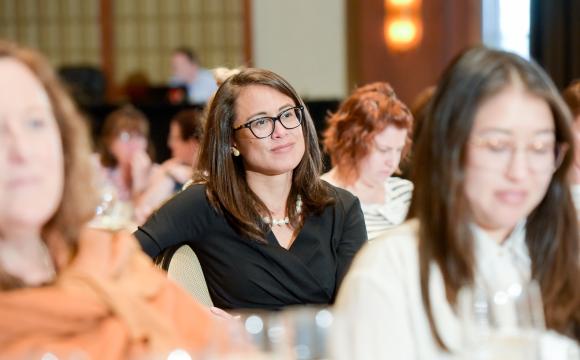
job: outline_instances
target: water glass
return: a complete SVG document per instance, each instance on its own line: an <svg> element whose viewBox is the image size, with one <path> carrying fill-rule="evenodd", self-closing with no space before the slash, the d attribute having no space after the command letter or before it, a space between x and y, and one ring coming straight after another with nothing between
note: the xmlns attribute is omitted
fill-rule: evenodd
<svg viewBox="0 0 580 360"><path fill-rule="evenodd" d="M467 359L489 360L510 359L539 359L539 336L545 330L545 326L540 289L535 281L528 284L515 283L503 289L491 289L481 286L466 287L461 289L458 295L458 310L464 337L462 352L462 356Z"/></svg>

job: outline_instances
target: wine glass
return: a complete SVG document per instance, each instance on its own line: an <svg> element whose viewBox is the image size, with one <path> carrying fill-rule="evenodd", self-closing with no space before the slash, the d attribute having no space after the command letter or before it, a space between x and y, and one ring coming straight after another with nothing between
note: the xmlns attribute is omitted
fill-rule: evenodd
<svg viewBox="0 0 580 360"><path fill-rule="evenodd" d="M127 201L122 201L119 197L116 189L112 184L105 183L99 187L99 203L95 210L95 217L91 220L90 225L91 227L101 229L115 231L123 229L133 230L133 209L131 203Z"/></svg>
<svg viewBox="0 0 580 360"><path fill-rule="evenodd" d="M284 311L282 315L286 330L286 345L290 358L300 360L311 360L326 359L330 356L328 347L330 334L334 321L334 315L330 308L321 306L299 306L289 308Z"/></svg>
<svg viewBox="0 0 580 360"><path fill-rule="evenodd" d="M463 332L464 339L461 353L464 358L483 360L510 359L539 359L539 337L545 328L540 289L537 283L533 281L527 284L513 283L505 288L495 289L490 289L479 284L474 286L462 288L458 294L458 310Z"/></svg>
<svg viewBox="0 0 580 360"><path fill-rule="evenodd" d="M285 352L285 344L286 328L280 312L254 309L236 310L232 315L238 320L234 324L239 325L232 327L234 331L230 331L237 340L241 344L249 344L249 348L242 346L236 346L242 351L238 351L238 358L258 359L287 359Z"/></svg>
<svg viewBox="0 0 580 360"><path fill-rule="evenodd" d="M240 316L240 321L246 337L262 358L284 360L315 360L328 358L328 341L334 318L333 314L329 308L316 306L293 306L277 312L248 310L236 313ZM259 356L255 352L253 356Z"/></svg>

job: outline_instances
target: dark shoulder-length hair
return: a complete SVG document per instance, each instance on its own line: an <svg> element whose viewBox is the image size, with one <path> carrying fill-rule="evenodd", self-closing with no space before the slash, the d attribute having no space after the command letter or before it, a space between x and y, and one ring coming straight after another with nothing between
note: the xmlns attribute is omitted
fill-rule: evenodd
<svg viewBox="0 0 580 360"><path fill-rule="evenodd" d="M90 164L90 143L86 122L58 79L53 69L45 58L36 51L24 48L10 42L0 41L0 58L10 58L19 62L28 68L42 85L48 96L60 134L64 156L64 192L57 210L42 229L42 237L48 244L54 257L60 258L63 254L53 252L63 250L70 254L74 254L81 227L92 218L97 202L96 192L92 187L92 168ZM24 286L23 282L9 275L0 268L0 289L6 289Z"/></svg>
<svg viewBox="0 0 580 360"><path fill-rule="evenodd" d="M569 146L561 165L554 173L544 197L527 218L526 241L532 263L531 276L540 283L547 327L580 340L580 303L579 238L576 214L569 189L568 174L572 161L573 136L571 128L571 115L550 79L539 66L514 54L478 47L466 51L453 61L442 75L419 138L415 160L418 166L413 167L415 188L413 198L415 213L419 221L419 254L422 297L432 332L440 347L447 349L435 327L428 284L431 263L437 264L443 276L448 302L455 304L459 288L473 283L475 268L474 242L468 227L472 215L464 192L464 183L467 142L473 127L475 115L482 102L510 85L520 83L526 91L546 101L553 115L557 142Z"/></svg>
<svg viewBox="0 0 580 360"><path fill-rule="evenodd" d="M201 110L195 109L186 109L179 112L171 119L171 123L175 124L179 127L180 131L180 136L181 140L185 141L192 140L201 141L203 134L204 129L203 122L203 118Z"/></svg>
<svg viewBox="0 0 580 360"><path fill-rule="evenodd" d="M324 134L324 147L330 156L332 165L336 167L339 177L348 183L356 181L360 175L360 169L352 164L359 164L372 150L374 137L383 131L387 126L391 125L407 131L404 148L401 157L404 162L412 145L413 119L411 112L403 102L399 100L391 86L385 82L376 82L358 88L346 99L342 102L337 112L329 116L327 120L328 126Z"/></svg>
<svg viewBox="0 0 580 360"><path fill-rule="evenodd" d="M198 169L194 181L206 184L208 197L213 207L222 212L234 228L242 235L260 241L264 241L268 226L261 220L262 214L269 214L267 207L249 187L246 180L243 159L232 156L233 134L232 126L236 117L236 102L242 89L254 85L267 86L291 98L297 106L304 106L304 119L302 123L302 130L306 146L303 157L293 172L292 185L287 203L287 212L291 225L296 228L300 227L304 218L313 213L318 213L334 201L328 186L319 179L322 169L322 161L316 131L311 117L303 101L289 83L280 76L268 70L249 68L228 78L218 89L208 108L205 132L199 157ZM303 203L301 215L297 213L295 204L299 194Z"/></svg>

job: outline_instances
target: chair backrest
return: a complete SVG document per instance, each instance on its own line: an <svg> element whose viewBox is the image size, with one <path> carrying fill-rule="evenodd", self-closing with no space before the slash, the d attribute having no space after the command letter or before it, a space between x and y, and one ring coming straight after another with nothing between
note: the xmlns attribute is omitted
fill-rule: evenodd
<svg viewBox="0 0 580 360"><path fill-rule="evenodd" d="M175 251L171 251L163 254L162 258L159 262L162 268L167 271L169 278L176 282L195 298L202 304L209 307L214 306L212 302L201 266L195 252L187 245L180 245Z"/></svg>

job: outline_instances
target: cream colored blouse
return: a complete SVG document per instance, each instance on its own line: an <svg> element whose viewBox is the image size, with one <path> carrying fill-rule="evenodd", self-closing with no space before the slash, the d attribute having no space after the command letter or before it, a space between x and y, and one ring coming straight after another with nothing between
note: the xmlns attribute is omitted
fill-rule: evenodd
<svg viewBox="0 0 580 360"><path fill-rule="evenodd" d="M337 325L333 343L336 359L446 359L455 357L439 349L431 333L426 313L423 306L421 295L417 240L418 220L411 220L398 227L390 230L379 238L367 243L357 256L343 283L336 302ZM477 257L480 261L477 265L478 278L492 288L500 289L516 281L528 282L530 274L530 261L525 240L525 222L521 221L502 245L496 242L475 226L473 227ZM432 265L429 285L434 318L439 334L452 353L457 353L462 344L462 330L457 315L446 299L444 283L440 270L436 265ZM565 354L571 341L563 337L550 333L542 343L549 343L541 350L550 349L550 359L558 359L558 349Z"/></svg>

